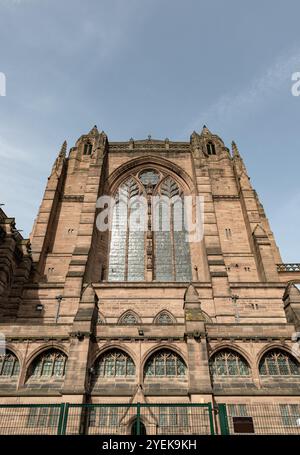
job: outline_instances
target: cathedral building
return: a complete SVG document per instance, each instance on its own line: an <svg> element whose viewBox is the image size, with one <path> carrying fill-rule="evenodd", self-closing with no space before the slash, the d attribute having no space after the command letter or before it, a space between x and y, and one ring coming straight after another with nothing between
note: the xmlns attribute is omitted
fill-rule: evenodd
<svg viewBox="0 0 300 455"><path fill-rule="evenodd" d="M228 150L220 137L204 126L201 132L193 132L189 142L147 139L112 142L95 125L89 133L81 136L68 152L66 141L59 152L51 171L30 240L25 240L16 229L14 220L0 210L0 333L6 344L6 351L0 357L0 433L2 412L5 406L44 405L132 405L151 406L157 404L174 405L175 412L193 404L208 404L212 413L214 432L220 432L219 405L226 406L229 427L234 417L255 418L255 409L278 409L277 427L300 432L300 316L300 264L283 263L266 215L258 196L252 186L242 157L235 142ZM175 201L188 200L192 201L191 209L194 218L198 199L201 200L201 220L195 220L203 235L190 241L184 230L175 229ZM169 229L154 229L153 196L171 203L165 220ZM126 218L134 213L138 195L146 200L146 210L141 211L145 229L131 230ZM105 196L116 201L107 214L109 229L100 229L99 222L108 205L101 202ZM147 434L155 427L155 413L149 413L139 424ZM30 408L28 426L38 426L40 408ZM136 421L134 413L126 421L125 433L132 433ZM106 415L92 414L88 425L94 428ZM104 425L121 428L112 413ZM121 208L120 196L130 202L125 215ZM175 416L169 411L159 417L161 424ZM46 411L43 420L56 417ZM157 220L162 221L160 205Z"/></svg>

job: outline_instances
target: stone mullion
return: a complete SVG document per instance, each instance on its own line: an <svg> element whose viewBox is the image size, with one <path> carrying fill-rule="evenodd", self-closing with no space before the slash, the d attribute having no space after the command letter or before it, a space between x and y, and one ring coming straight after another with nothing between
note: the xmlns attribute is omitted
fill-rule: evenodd
<svg viewBox="0 0 300 455"><path fill-rule="evenodd" d="M174 239L174 206L171 199L170 200L170 236L172 253L173 269L173 281L176 281L176 264L175 247L176 247Z"/></svg>
<svg viewBox="0 0 300 455"><path fill-rule="evenodd" d="M147 230L145 234L145 242L146 260L146 264L145 277L146 281L151 281L154 279L155 273L154 269L155 265L154 256L154 239L152 217L153 215L152 210L153 212L152 202L151 204L152 190L147 196Z"/></svg>
<svg viewBox="0 0 300 455"><path fill-rule="evenodd" d="M129 241L130 219L131 208L130 205L130 197L128 197L127 202L128 202L127 209L126 229L126 233L125 250L125 264L124 277L124 281L128 281L128 270L129 266L128 262L129 252Z"/></svg>

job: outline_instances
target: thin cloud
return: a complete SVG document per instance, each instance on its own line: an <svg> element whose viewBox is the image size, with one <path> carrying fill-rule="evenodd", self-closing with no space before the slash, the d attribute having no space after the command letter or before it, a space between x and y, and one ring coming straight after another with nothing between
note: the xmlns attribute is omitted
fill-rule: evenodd
<svg viewBox="0 0 300 455"><path fill-rule="evenodd" d="M4 138L0 136L0 158L5 160L14 161L19 160L17 161L27 162L32 159L31 158L31 154L15 146L8 143Z"/></svg>
<svg viewBox="0 0 300 455"><path fill-rule="evenodd" d="M283 86L287 85L287 96L291 96L290 89L292 83L291 78L292 73L300 69L300 51L290 53L290 57L282 56L269 68L262 74L254 79L247 87L237 93L231 92L221 97L206 110L199 114L196 120L184 130L184 134L190 133L191 131L199 129L199 125L212 122L212 123L227 124L230 122L261 108L267 102L270 97L279 92Z"/></svg>

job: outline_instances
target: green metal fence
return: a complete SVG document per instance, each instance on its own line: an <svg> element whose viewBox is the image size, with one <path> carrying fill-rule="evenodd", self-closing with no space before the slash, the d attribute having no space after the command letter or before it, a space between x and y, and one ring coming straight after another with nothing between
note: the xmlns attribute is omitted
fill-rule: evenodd
<svg viewBox="0 0 300 455"><path fill-rule="evenodd" d="M61 434L74 435L83 434L106 435L128 435L132 434L167 435L175 434L180 435L206 435L215 434L212 407L210 403L204 404L77 404L63 403L55 405L0 405L0 435L8 434L12 435L23 434L48 435Z"/></svg>
<svg viewBox="0 0 300 455"><path fill-rule="evenodd" d="M17 405L0 405L0 435L52 435L61 434L64 416L65 404L49 404L45 405L37 404L21 404Z"/></svg>
<svg viewBox="0 0 300 455"><path fill-rule="evenodd" d="M300 435L300 404L287 403L283 404L269 403L243 404L226 404L219 405L219 417L222 434L252 434L261 435L266 434L271 435Z"/></svg>
<svg viewBox="0 0 300 455"><path fill-rule="evenodd" d="M76 435L80 434L111 435L212 435L216 433L223 435L262 434L269 434L300 435L300 405L292 403L276 404L278 403L267 403L245 404L241 403L235 404L219 404L213 408L211 403L149 404L71 404L67 403L57 404L38 404L0 405L0 435Z"/></svg>
<svg viewBox="0 0 300 455"><path fill-rule="evenodd" d="M169 435L173 434L180 435L194 434L195 435L207 435L214 434L214 425L211 404L141 404L87 404L83 405L71 404L66 404L66 412L63 429L63 434L95 434L126 435L130 434Z"/></svg>

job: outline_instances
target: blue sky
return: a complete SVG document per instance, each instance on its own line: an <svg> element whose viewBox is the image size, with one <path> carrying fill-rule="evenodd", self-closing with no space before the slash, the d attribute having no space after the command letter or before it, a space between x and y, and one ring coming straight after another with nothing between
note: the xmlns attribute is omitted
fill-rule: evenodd
<svg viewBox="0 0 300 455"><path fill-rule="evenodd" d="M148 137L188 140L193 130L201 130L204 123L229 145L235 139L246 163L253 184L261 198L285 262L300 262L299 223L300 185L299 181L300 145L299 124L300 98L291 95L291 74L300 70L299 1L276 2L269 0L247 2L239 0L80 0L0 0L0 72L6 73L6 97L0 97L0 202L8 215L16 217L17 226L25 236L29 234L40 203L50 169L62 143L66 139L70 148L80 135L90 130L94 124L105 131L111 141Z"/></svg>

